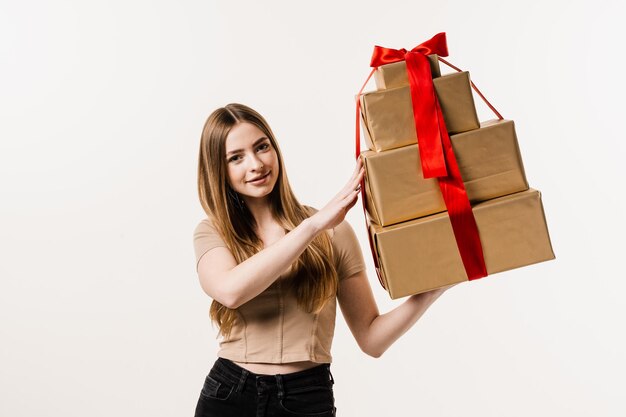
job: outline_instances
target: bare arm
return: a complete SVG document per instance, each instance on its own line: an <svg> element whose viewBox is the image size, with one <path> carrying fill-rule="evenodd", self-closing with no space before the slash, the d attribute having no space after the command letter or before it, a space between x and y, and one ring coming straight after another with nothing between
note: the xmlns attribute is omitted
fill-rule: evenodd
<svg viewBox="0 0 626 417"><path fill-rule="evenodd" d="M413 326L430 306L448 287L410 296L399 306L384 314L380 314L376 303L365 271L361 271L342 282L338 296L340 307L348 325L362 351L373 357L379 357L397 340Z"/></svg>
<svg viewBox="0 0 626 417"><path fill-rule="evenodd" d="M198 263L198 274L202 288L209 296L229 308L236 308L257 296L272 284L302 253L319 232L335 227L344 220L346 213L357 203L358 193L355 189L360 182L364 172L360 157L351 178L341 191L324 207L273 244L242 262L238 264L230 251L224 247L217 247L204 254Z"/></svg>

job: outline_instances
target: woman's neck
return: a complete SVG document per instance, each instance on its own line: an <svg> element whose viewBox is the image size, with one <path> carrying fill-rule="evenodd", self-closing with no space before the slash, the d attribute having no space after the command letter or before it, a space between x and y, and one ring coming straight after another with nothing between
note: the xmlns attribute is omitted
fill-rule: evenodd
<svg viewBox="0 0 626 417"><path fill-rule="evenodd" d="M255 220L257 227L259 231L267 230L271 229L276 226L277 223L273 216L271 208L267 200L254 200L252 201L246 201L245 204Z"/></svg>

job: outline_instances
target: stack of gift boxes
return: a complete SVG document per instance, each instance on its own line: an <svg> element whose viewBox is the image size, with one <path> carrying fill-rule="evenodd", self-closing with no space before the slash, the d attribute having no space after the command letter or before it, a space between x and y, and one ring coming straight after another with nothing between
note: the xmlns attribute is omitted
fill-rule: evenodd
<svg viewBox="0 0 626 417"><path fill-rule="evenodd" d="M468 280L438 183L436 178L423 179L409 84L405 61L379 66L375 73L376 91L360 94L362 124L368 150L361 153L365 168L365 195L372 249L379 265L379 276L392 299L423 292ZM475 106L468 72L459 72L441 76L437 55L428 55L434 87L477 225L488 275L548 260L554 258L539 191L528 188L513 120L499 119L479 122Z"/></svg>

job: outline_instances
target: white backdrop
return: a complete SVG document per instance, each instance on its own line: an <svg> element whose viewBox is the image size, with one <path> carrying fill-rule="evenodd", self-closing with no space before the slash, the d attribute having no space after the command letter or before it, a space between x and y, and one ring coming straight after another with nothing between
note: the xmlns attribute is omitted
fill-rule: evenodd
<svg viewBox="0 0 626 417"><path fill-rule="evenodd" d="M623 239L625 228L623 104L626 90L620 64L626 7L623 2L389 1L304 2L124 1L0 1L0 416L192 416L204 377L216 358L217 342L207 314L211 300L201 291L194 268L192 229L204 216L195 192L197 155L202 124L213 109L230 102L242 102L259 110L272 125L284 154L291 183L301 202L321 208L345 183L353 170L354 96L368 72L373 45L411 48L441 31L447 32L451 62L471 72L472 78L505 117L515 120L529 183L541 191L557 259L454 287L440 298L419 322L378 360L361 354L339 311L333 348L336 403L339 416L622 416L625 371ZM382 313L397 305L376 282L359 204L348 215L368 260L369 276ZM478 103L482 119L492 116Z"/></svg>

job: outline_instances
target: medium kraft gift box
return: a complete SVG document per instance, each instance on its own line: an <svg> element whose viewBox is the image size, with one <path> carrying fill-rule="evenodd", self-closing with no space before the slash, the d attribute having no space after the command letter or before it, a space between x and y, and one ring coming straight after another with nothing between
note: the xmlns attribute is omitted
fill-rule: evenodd
<svg viewBox="0 0 626 417"><path fill-rule="evenodd" d="M418 141L413 113L411 95L409 86L395 88L363 93L359 98L361 102L361 111L365 140L370 150L380 151L391 149L413 144ZM459 133L480 128L471 88L469 72L458 72L433 79L433 83L443 114L445 124L449 134Z"/></svg>
<svg viewBox="0 0 626 417"><path fill-rule="evenodd" d="M369 228L379 265L381 277L392 299L420 293L468 280L457 246L447 212L444 212L386 227L380 226L370 222ZM539 191L530 189L525 191L498 198L477 204L473 209L481 241L488 274L492 274L521 267L555 258L551 244Z"/></svg>
<svg viewBox="0 0 626 417"><path fill-rule="evenodd" d="M374 74L375 83L378 90L399 87L409 85L409 83L406 66L406 61L400 61L394 63L383 65L377 68ZM440 68L437 54L427 55L430 66L433 79L441 76Z"/></svg>
<svg viewBox="0 0 626 417"><path fill-rule="evenodd" d="M382 152L366 151L362 153L365 169L365 193L369 217L377 224L385 226L445 211L446 207L436 178L424 179L419 154L419 145L415 144ZM470 202L475 203L526 190L528 186L519 149L514 122L510 120L492 120L481 123L481 128L451 136L451 143Z"/></svg>

